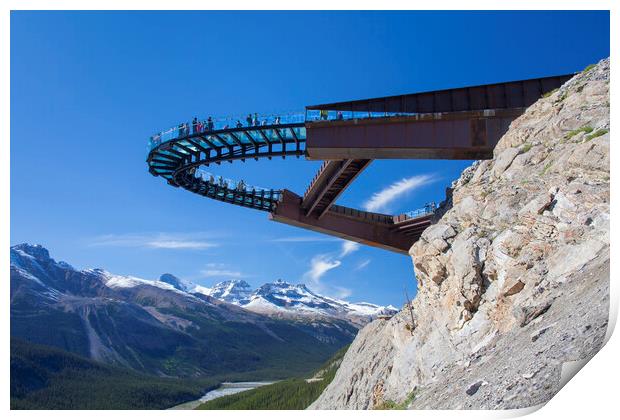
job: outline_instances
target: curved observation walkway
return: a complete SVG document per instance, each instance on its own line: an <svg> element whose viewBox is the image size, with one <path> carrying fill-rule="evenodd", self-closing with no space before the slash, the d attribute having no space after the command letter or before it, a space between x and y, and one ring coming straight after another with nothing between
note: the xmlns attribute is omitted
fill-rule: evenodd
<svg viewBox="0 0 620 420"><path fill-rule="evenodd" d="M544 94L560 87L572 74L542 78L320 105L306 107L305 112L267 116L250 115L242 117L183 124L152 136L149 141L147 160L150 174L164 178L171 185L216 200L268 212L273 220L404 254L430 224L435 208L434 202L418 210L396 216L369 212L335 205L337 198L374 159L490 159L493 154L493 149L512 121ZM306 158L325 161L303 195L299 196L288 190L253 186L245 182L226 179L206 171L204 167L229 162L302 155Z"/></svg>
<svg viewBox="0 0 620 420"><path fill-rule="evenodd" d="M296 114L280 119L280 124L266 123L264 125L218 128L215 122L212 130L200 130L196 127L175 128L153 136L150 140L147 160L151 174L165 178L170 185L181 187L190 191L213 199L259 210L272 211L281 196L282 190L252 186L239 181L226 180L202 171L198 167L240 160L266 158L293 156L303 156L305 149L306 131L303 120L304 114ZM294 123L295 119L303 121Z"/></svg>
<svg viewBox="0 0 620 420"><path fill-rule="evenodd" d="M306 154L306 122L341 121L393 117L384 113L333 113L323 114L310 112L274 117L259 118L260 125L248 124L244 126L237 123L235 119L213 122L212 128L188 125L176 127L151 137L147 159L150 174L164 178L169 184L215 200L268 212L271 219L400 253L404 253L430 223L435 207L434 202L418 210L395 216L364 211L333 204L335 199L372 160L367 159L336 161L325 161L302 198L287 190L253 186L243 181L226 179L208 171L205 167L249 159L299 157Z"/></svg>

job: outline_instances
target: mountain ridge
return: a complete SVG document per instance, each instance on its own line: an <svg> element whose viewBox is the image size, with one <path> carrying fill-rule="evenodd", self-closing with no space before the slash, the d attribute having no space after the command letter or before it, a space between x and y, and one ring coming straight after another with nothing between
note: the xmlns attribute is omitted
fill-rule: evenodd
<svg viewBox="0 0 620 420"><path fill-rule="evenodd" d="M362 325L381 315L393 315L398 309L390 305L382 306L366 302L357 302L353 303L312 292L304 283L294 284L279 279L273 282L267 282L253 290L245 280L229 280L218 283L211 287L195 286L191 292L213 297L241 307L250 311L267 315L283 317L330 317L348 320L356 325Z"/></svg>
<svg viewBox="0 0 620 420"><path fill-rule="evenodd" d="M177 281L169 275L160 280L146 280L130 276L118 276L101 269L76 270L68 264L53 260L46 249L39 245L19 244L11 248L11 278L10 282L11 316L11 336L37 344L52 346L97 361L160 376L194 376L257 371L264 371L267 376L284 377L310 370L320 364L334 352L351 341L357 330L350 322L338 319L306 320L283 320L258 314L203 294L186 292L170 284Z"/></svg>

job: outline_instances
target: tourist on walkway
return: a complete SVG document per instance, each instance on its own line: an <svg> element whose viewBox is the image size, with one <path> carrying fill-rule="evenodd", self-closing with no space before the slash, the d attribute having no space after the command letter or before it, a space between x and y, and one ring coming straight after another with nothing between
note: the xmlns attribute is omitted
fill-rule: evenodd
<svg viewBox="0 0 620 420"><path fill-rule="evenodd" d="M276 116L275 119L275 124L278 125L280 124L280 116Z"/></svg>
<svg viewBox="0 0 620 420"><path fill-rule="evenodd" d="M198 123L197 117L194 117L193 121L192 122L193 134L197 133L197 129Z"/></svg>
<svg viewBox="0 0 620 420"><path fill-rule="evenodd" d="M255 113L253 119L253 126L258 126L259 124L259 120L258 115L259 114Z"/></svg>
<svg viewBox="0 0 620 420"><path fill-rule="evenodd" d="M237 128L241 128L242 126L242 124L238 119L236 125Z"/></svg>
<svg viewBox="0 0 620 420"><path fill-rule="evenodd" d="M327 120L328 118L328 112L329 111L321 109L323 110L320 110L320 119L323 120Z"/></svg>
<svg viewBox="0 0 620 420"><path fill-rule="evenodd" d="M253 118L252 120L252 115L250 114L248 114L247 118L246 116L246 121L248 125L248 127L251 127L252 126Z"/></svg>
<svg viewBox="0 0 620 420"><path fill-rule="evenodd" d="M337 116L337 120L343 120L343 115L342 111L338 111Z"/></svg>
<svg viewBox="0 0 620 420"><path fill-rule="evenodd" d="M202 133L203 129L203 123L200 121L198 121L196 126L197 130L198 133Z"/></svg>
<svg viewBox="0 0 620 420"><path fill-rule="evenodd" d="M211 116L209 116L207 122L207 127L209 131L213 131L214 127L214 124Z"/></svg>

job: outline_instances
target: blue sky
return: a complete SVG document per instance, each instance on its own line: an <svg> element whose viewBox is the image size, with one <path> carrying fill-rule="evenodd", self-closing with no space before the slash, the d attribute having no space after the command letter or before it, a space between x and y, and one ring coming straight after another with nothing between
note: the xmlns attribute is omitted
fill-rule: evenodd
<svg viewBox="0 0 620 420"><path fill-rule="evenodd" d="M145 161L147 136L196 115L200 117L302 110L305 105L537 77L575 72L609 55L609 14L605 12L49 12L11 12L11 243L30 242L46 245L54 258L68 261L78 268L101 267L115 273L155 278L166 271L205 285L232 278L242 278L254 286L280 278L293 282L306 282L312 289L351 300L401 305L405 285L413 295L415 282L410 258L370 247L344 248L341 240L269 221L266 213L215 202L169 186L148 173ZM341 197L338 203L363 208L374 195L393 187L393 200L374 200L379 210L398 213L444 198L445 189L469 161L386 160L374 162ZM303 192L320 163L289 159L222 166L217 173L257 184Z"/></svg>

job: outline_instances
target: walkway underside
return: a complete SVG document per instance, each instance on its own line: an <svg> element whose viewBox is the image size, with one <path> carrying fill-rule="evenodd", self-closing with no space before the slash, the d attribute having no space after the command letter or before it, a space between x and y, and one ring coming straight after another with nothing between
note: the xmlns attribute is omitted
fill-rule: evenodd
<svg viewBox="0 0 620 420"><path fill-rule="evenodd" d="M431 223L432 214L428 214L414 218L408 218L399 223L394 222L394 216L363 211L336 205L332 205L323 215L320 219L306 215L301 205L302 198L285 189L275 210L270 215L270 219L279 222L352 241L371 246L403 254L407 254L411 246Z"/></svg>
<svg viewBox="0 0 620 420"><path fill-rule="evenodd" d="M268 120L249 119L245 127L238 120L232 129L229 123L219 128L212 123L209 130L183 127L175 128L152 137L148 160L150 174L165 178L169 184L215 200L269 212L272 220L404 254L431 223L433 209L396 216L367 212L336 205L336 200L364 169L375 159L492 159L494 148L513 120L545 93L559 87L573 75L561 76L356 101L344 102L306 107L305 120L291 118L284 124L279 117ZM249 159L299 157L303 155L308 159L325 160L302 197L288 190L253 187L242 181L225 180L204 171L205 167ZM314 111L319 117L310 116Z"/></svg>
<svg viewBox="0 0 620 420"><path fill-rule="evenodd" d="M318 219L322 218L325 214L335 202L338 197L353 181L370 163L371 159L347 159L345 160L335 160L325 161L317 174L306 191L301 204L301 208L306 216L314 216Z"/></svg>

